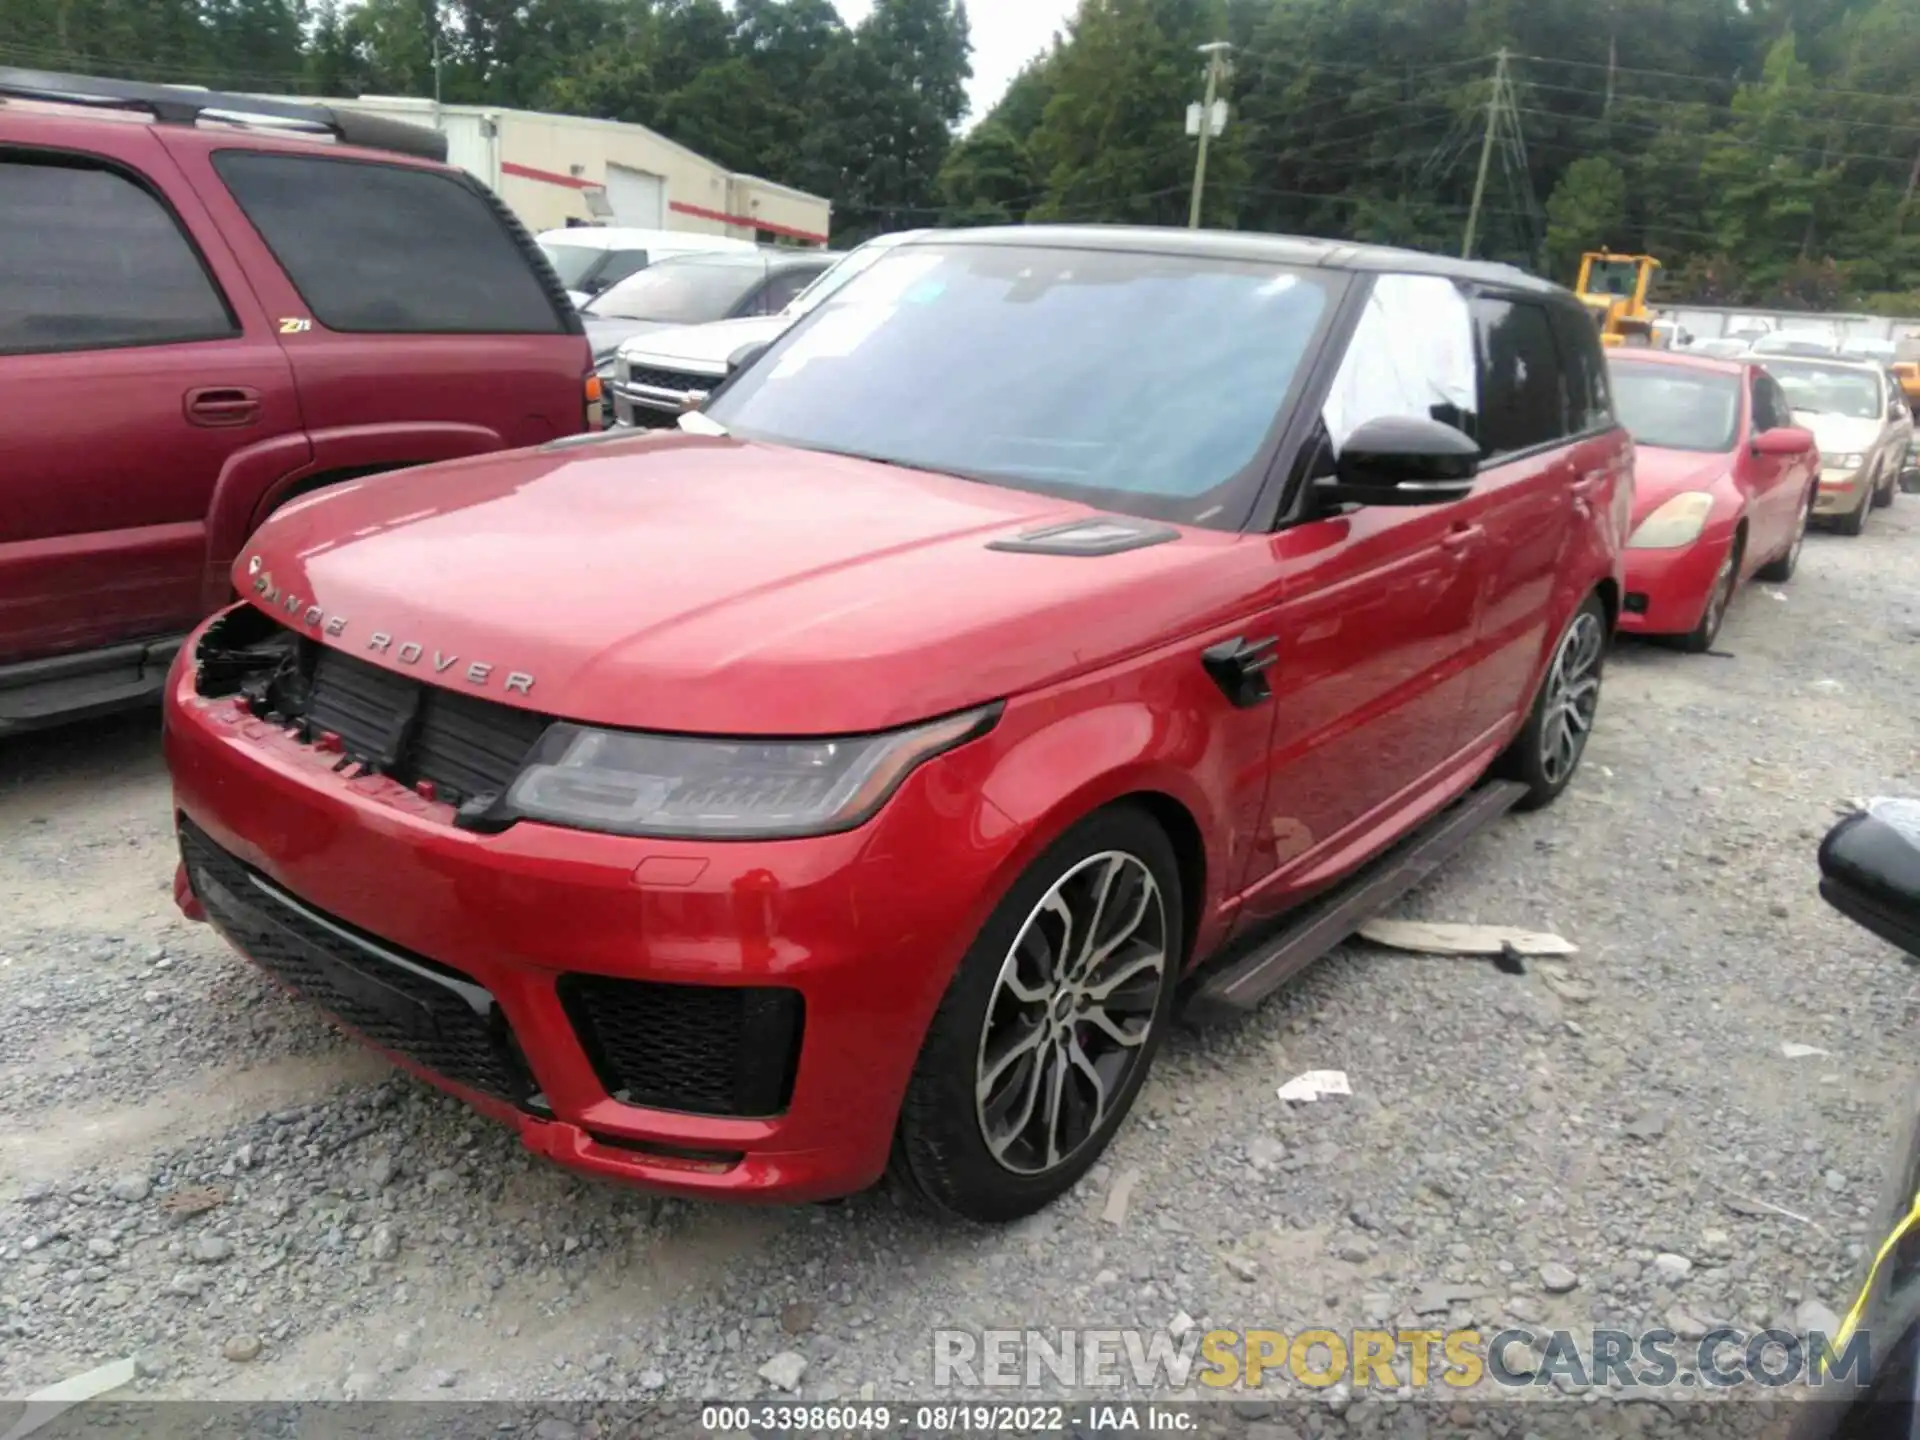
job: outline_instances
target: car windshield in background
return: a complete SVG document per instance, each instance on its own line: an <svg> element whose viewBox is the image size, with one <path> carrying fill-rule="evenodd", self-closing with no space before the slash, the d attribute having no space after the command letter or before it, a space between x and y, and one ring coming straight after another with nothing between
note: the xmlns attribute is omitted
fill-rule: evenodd
<svg viewBox="0 0 1920 1440"><path fill-rule="evenodd" d="M1243 523L1260 477L1248 474L1346 277L1269 263L1111 251L972 244L915 245L892 251L803 321L716 398L707 415L740 437L853 455L1071 497L1117 511L1229 529Z"/></svg>
<svg viewBox="0 0 1920 1440"><path fill-rule="evenodd" d="M1735 445L1741 389L1738 377L1666 365L1615 363L1611 366L1616 414L1638 444L1655 448L1707 452L1730 452Z"/></svg>
<svg viewBox="0 0 1920 1440"><path fill-rule="evenodd" d="M1836 367L1774 361L1769 360L1767 368L1785 391L1794 410L1809 413L1861 419L1879 419L1884 414L1879 385L1872 375Z"/></svg>
<svg viewBox="0 0 1920 1440"><path fill-rule="evenodd" d="M577 291L606 254L605 250L581 246L549 243L540 246L565 288Z"/></svg>
<svg viewBox="0 0 1920 1440"><path fill-rule="evenodd" d="M766 262L758 256L744 254L736 257L692 256L663 259L614 286L582 308L586 314L598 317L695 325L725 318L767 276Z"/></svg>

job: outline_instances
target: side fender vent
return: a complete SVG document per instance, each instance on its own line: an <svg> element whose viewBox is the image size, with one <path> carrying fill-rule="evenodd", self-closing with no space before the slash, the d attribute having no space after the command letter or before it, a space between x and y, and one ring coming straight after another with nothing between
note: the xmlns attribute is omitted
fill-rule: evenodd
<svg viewBox="0 0 1920 1440"><path fill-rule="evenodd" d="M1025 532L1010 538L990 542L987 549L1004 552L1066 556L1095 557L1120 553L1180 539L1181 531L1171 526L1121 517L1100 516L1073 520Z"/></svg>

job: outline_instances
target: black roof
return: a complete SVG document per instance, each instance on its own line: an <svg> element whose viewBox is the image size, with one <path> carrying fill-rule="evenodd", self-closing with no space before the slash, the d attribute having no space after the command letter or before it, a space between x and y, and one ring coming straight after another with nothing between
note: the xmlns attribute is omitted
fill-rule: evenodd
<svg viewBox="0 0 1920 1440"><path fill-rule="evenodd" d="M1346 241L1240 231L1092 225L1031 225L928 232L902 244L942 244L1022 245L1058 249L1103 250L1259 262L1354 271L1426 274L1535 292L1550 298L1567 298L1571 294L1562 287L1503 263L1464 260L1420 251Z"/></svg>

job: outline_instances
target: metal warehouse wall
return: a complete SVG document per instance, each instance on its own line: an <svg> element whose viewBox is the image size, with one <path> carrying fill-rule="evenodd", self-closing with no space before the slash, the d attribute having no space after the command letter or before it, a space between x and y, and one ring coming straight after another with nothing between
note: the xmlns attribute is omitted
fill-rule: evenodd
<svg viewBox="0 0 1920 1440"><path fill-rule="evenodd" d="M370 96L322 103L437 127L449 136L450 158L494 188L529 228L536 232L596 220L587 196L597 188L635 214L608 222L724 235L763 242L826 244L832 204L825 199L749 175L734 173L644 127L615 121L478 106L436 106L428 99Z"/></svg>

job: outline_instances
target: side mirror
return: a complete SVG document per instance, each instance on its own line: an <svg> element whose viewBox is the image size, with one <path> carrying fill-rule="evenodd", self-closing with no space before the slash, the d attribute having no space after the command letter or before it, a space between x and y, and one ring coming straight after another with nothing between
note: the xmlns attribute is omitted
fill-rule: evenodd
<svg viewBox="0 0 1920 1440"><path fill-rule="evenodd" d="M1382 417L1363 423L1350 434L1339 456L1334 477L1316 482L1315 492L1331 504L1412 506L1450 503L1470 495L1480 462L1479 445L1460 430L1436 420L1407 417Z"/></svg>
<svg viewBox="0 0 1920 1440"><path fill-rule="evenodd" d="M1829 832L1819 849L1821 895L1845 916L1920 960L1920 803L1910 799L1875 800L1868 811L1847 817Z"/></svg>
<svg viewBox="0 0 1920 1440"><path fill-rule="evenodd" d="M727 363L727 373L729 377L747 368L769 349L771 342L758 342L743 346L730 354Z"/></svg>
<svg viewBox="0 0 1920 1440"><path fill-rule="evenodd" d="M1810 431L1800 427L1786 426L1767 430L1754 436L1750 447L1756 456L1779 457L1789 457L1803 454L1815 446L1815 439Z"/></svg>

